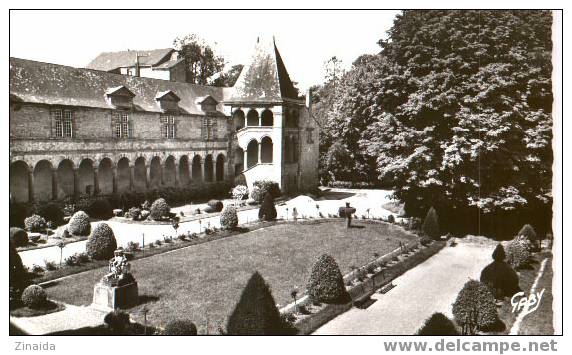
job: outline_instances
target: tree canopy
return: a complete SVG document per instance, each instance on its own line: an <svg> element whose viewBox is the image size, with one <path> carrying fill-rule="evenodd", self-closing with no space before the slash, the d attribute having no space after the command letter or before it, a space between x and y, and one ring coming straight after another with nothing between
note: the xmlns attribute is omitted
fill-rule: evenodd
<svg viewBox="0 0 572 355"><path fill-rule="evenodd" d="M339 82L335 100L329 112L325 130L329 142L343 145L354 156L341 171L350 171L363 180L372 175L381 180L390 181L396 197L403 201L410 214L419 216L432 205L439 210L476 219L476 214L503 216L514 212L535 211L536 222L549 220L551 206L552 154L551 30L552 18L549 11L484 11L448 10L422 11L408 10L397 16L387 39L378 41L382 49L380 54L361 56Z"/></svg>

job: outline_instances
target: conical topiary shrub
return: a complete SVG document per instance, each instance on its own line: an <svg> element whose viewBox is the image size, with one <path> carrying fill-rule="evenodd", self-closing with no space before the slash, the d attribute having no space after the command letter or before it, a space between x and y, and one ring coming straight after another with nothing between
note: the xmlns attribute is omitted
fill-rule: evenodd
<svg viewBox="0 0 572 355"><path fill-rule="evenodd" d="M340 271L339 267L334 258L326 254L322 254L318 259L313 266L307 288L309 298L314 302L325 303L336 303L340 304L349 302L350 298L345 288L342 275Z"/></svg>
<svg viewBox="0 0 572 355"><path fill-rule="evenodd" d="M239 301L235 307L227 322L227 334L232 335L271 335L284 334L285 329L271 292L267 284L259 273L255 272L250 278L242 293Z"/></svg>
<svg viewBox="0 0 572 355"><path fill-rule="evenodd" d="M504 250L504 247L499 243L493 252L492 257L494 261L504 262L506 258L506 254Z"/></svg>
<svg viewBox="0 0 572 355"><path fill-rule="evenodd" d="M432 335L438 335L442 336L451 335L459 335L454 323L447 317L442 313L434 313L431 317L427 319L422 327L418 330L417 335L427 336Z"/></svg>
<svg viewBox="0 0 572 355"><path fill-rule="evenodd" d="M116 240L112 229L105 223L99 223L94 229L92 233L88 239L86 245L86 251L89 256L93 259L98 260L106 260L112 258L117 247Z"/></svg>
<svg viewBox="0 0 572 355"><path fill-rule="evenodd" d="M269 221L275 220L277 216L277 212L274 203L274 199L270 193L266 193L266 194L263 201L261 207L260 205L258 216L260 220Z"/></svg>
<svg viewBox="0 0 572 355"><path fill-rule="evenodd" d="M438 216L436 211L432 206L428 212L423 223L422 227L422 231L427 235L434 239L439 239L440 235Z"/></svg>

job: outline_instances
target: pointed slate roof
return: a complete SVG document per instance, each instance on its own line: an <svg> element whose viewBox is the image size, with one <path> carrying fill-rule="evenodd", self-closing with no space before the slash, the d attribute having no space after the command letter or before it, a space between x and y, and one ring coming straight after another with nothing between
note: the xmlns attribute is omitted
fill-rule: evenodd
<svg viewBox="0 0 572 355"><path fill-rule="evenodd" d="M249 62L242 71L233 88L233 92L230 98L227 102L254 103L280 103L287 99L297 99L296 91L277 48L274 41L265 41L259 40L256 44L251 58Z"/></svg>

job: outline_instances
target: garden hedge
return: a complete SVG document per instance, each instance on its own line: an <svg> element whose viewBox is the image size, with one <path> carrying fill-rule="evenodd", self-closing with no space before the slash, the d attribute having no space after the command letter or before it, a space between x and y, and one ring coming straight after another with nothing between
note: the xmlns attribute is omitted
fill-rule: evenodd
<svg viewBox="0 0 572 355"><path fill-rule="evenodd" d="M41 232L45 231L46 227L46 222L44 218L38 215L35 214L29 217L27 217L24 221L25 229L31 232Z"/></svg>
<svg viewBox="0 0 572 355"><path fill-rule="evenodd" d="M506 250L507 263L511 265L513 268L518 269L523 267L527 265L531 257L528 245L525 240L521 240L515 239L508 244Z"/></svg>
<svg viewBox="0 0 572 355"><path fill-rule="evenodd" d="M274 204L274 200L271 194L267 193L262 204L259 209L258 217L260 220L269 221L275 220L277 216L277 212Z"/></svg>
<svg viewBox="0 0 572 355"><path fill-rule="evenodd" d="M486 284L493 290L495 298L500 299L511 296L520 291L518 275L510 265L503 261L494 261L482 270L480 277L480 281L485 284Z"/></svg>
<svg viewBox="0 0 572 355"><path fill-rule="evenodd" d="M468 329L482 330L492 326L498 322L498 316L494 296L490 288L485 284L475 280L469 280L462 288L453 304L453 313L455 321L459 326L469 326Z"/></svg>
<svg viewBox="0 0 572 355"><path fill-rule="evenodd" d="M47 202L49 203L44 203L40 205L37 209L37 214L43 217L46 221L51 222L57 227L64 224L64 213L62 208L59 204L51 202Z"/></svg>
<svg viewBox="0 0 572 355"><path fill-rule="evenodd" d="M109 202L106 198L97 198L99 199L92 200L89 204L86 211L90 217L97 219L105 220L109 219L113 217L113 208Z"/></svg>
<svg viewBox="0 0 572 355"><path fill-rule="evenodd" d="M232 206L226 206L220 215L220 222L223 229L231 230L236 228L238 225L238 217L236 209Z"/></svg>
<svg viewBox="0 0 572 355"><path fill-rule="evenodd" d="M94 229L92 233L88 239L86 245L86 251L90 258L97 260L106 260L112 258L117 247L117 243L112 229L105 223L99 223Z"/></svg>

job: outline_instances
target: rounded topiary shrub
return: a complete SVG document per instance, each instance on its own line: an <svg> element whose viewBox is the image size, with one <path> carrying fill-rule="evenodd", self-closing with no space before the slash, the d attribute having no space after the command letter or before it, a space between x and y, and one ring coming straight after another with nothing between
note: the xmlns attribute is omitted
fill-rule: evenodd
<svg viewBox="0 0 572 355"><path fill-rule="evenodd" d="M462 288L453 304L453 314L456 323L465 329L465 333L473 334L477 330L485 329L496 324L498 320L498 316L493 294L490 288L485 284L475 280L469 280Z"/></svg>
<svg viewBox="0 0 572 355"><path fill-rule="evenodd" d="M116 240L112 229L105 223L99 223L94 229L87 241L86 246L86 251L90 258L97 260L106 260L112 258L117 247Z"/></svg>
<svg viewBox="0 0 572 355"><path fill-rule="evenodd" d="M156 200L155 200L151 206L150 211L150 216L152 220L158 221L162 220L168 216L170 212L170 206L169 206L164 198L160 198Z"/></svg>
<svg viewBox="0 0 572 355"><path fill-rule="evenodd" d="M99 198L92 201L87 208L87 212L89 216L93 218L105 220L109 219L113 217L113 209L109 202L106 198Z"/></svg>
<svg viewBox="0 0 572 355"><path fill-rule="evenodd" d="M62 208L58 204L51 202L40 205L37 210L37 214L43 217L47 221L52 222L56 227L64 224L64 213Z"/></svg>
<svg viewBox="0 0 572 355"><path fill-rule="evenodd" d="M417 335L427 336L436 335L444 336L451 335L459 335L454 323L446 316L442 313L434 313L431 317L426 320L422 327L418 330Z"/></svg>
<svg viewBox="0 0 572 355"><path fill-rule="evenodd" d="M251 199L257 203L259 204L262 203L264 196L264 191L262 190L258 187L254 186L251 191L250 194L250 199Z"/></svg>
<svg viewBox="0 0 572 355"><path fill-rule="evenodd" d="M73 215L68 223L67 229L70 234L78 236L86 236L90 234L91 225L90 224L89 217L86 213L82 211L78 211Z"/></svg>
<svg viewBox="0 0 572 355"><path fill-rule="evenodd" d="M41 232L45 231L46 227L46 222L44 218L38 215L34 214L24 220L25 229L31 232Z"/></svg>
<svg viewBox="0 0 572 355"><path fill-rule="evenodd" d="M230 230L236 228L238 225L238 217L236 209L232 206L226 206L222 212L220 216L220 222L223 229L227 229Z"/></svg>
<svg viewBox="0 0 572 355"><path fill-rule="evenodd" d="M270 180L258 180L253 183L253 187L258 187L261 191L262 192L262 196L264 196L268 193L274 198L278 198L281 194L281 192L278 183L274 181Z"/></svg>
<svg viewBox="0 0 572 355"><path fill-rule="evenodd" d="M165 326L164 335L197 335L197 329L196 325L192 322L188 320L175 320L170 322Z"/></svg>
<svg viewBox="0 0 572 355"><path fill-rule="evenodd" d="M278 309L268 286L260 274L256 271L249 280L241 295L240 299L227 321L227 333L230 335L273 335L284 334L285 329Z"/></svg>
<svg viewBox="0 0 572 355"><path fill-rule="evenodd" d="M133 207L129 209L129 215L132 220L137 221L141 219L141 209L136 207Z"/></svg>
<svg viewBox="0 0 572 355"><path fill-rule="evenodd" d="M485 284L486 284L493 290L495 298L500 299L511 296L520 291L518 275L510 265L503 261L494 261L482 270L480 277L480 281Z"/></svg>
<svg viewBox="0 0 572 355"><path fill-rule="evenodd" d="M10 230L10 240L16 247L20 247L24 246L28 244L28 236L26 231L20 228L16 227L11 227Z"/></svg>
<svg viewBox="0 0 572 355"><path fill-rule="evenodd" d="M111 331L115 334L120 335L124 335L129 327L130 323L130 319L129 314L123 311L119 310L115 310L106 314L104 318L104 322Z"/></svg>
<svg viewBox="0 0 572 355"><path fill-rule="evenodd" d="M277 212L274 204L274 200L271 194L267 193L261 206L260 205L258 216L260 220L269 221L275 220L277 216Z"/></svg>
<svg viewBox="0 0 572 355"><path fill-rule="evenodd" d="M520 236L525 236L531 243L535 243L537 240L537 236L536 232L533 227L529 224L525 224L520 230L517 235Z"/></svg>
<svg viewBox="0 0 572 355"><path fill-rule="evenodd" d="M511 265L515 269L521 268L527 265L530 259L531 255L528 247L526 243L520 240L513 240L507 245L506 252L506 257L507 263Z"/></svg>
<svg viewBox="0 0 572 355"><path fill-rule="evenodd" d="M349 296L345 288L342 275L338 265L332 256L324 254L318 258L318 259L313 266L307 288L309 298L314 302L327 303L347 303L349 300Z"/></svg>
<svg viewBox="0 0 572 355"><path fill-rule="evenodd" d="M214 212L218 212L222 211L223 207L223 203L219 200L209 200L207 204L212 210Z"/></svg>
<svg viewBox="0 0 572 355"><path fill-rule="evenodd" d="M12 242L10 242L9 249L9 286L19 290L21 290L21 287L26 284L28 276L27 272L22 263L21 258Z"/></svg>
<svg viewBox="0 0 572 355"><path fill-rule="evenodd" d="M436 211L432 206L428 212L423 223L422 227L422 231L427 235L434 239L439 239L440 235L439 226L438 216Z"/></svg>
<svg viewBox="0 0 572 355"><path fill-rule="evenodd" d="M37 285L31 285L26 287L22 293L21 299L23 304L29 308L39 308L45 305L47 300L47 295L45 291L41 286Z"/></svg>

